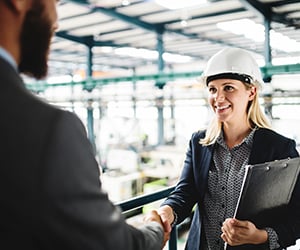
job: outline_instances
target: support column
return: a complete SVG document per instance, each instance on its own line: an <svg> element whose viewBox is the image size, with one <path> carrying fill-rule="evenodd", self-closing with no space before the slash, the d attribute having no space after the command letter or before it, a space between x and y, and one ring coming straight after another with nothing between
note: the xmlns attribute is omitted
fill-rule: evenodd
<svg viewBox="0 0 300 250"><path fill-rule="evenodd" d="M133 105L134 119L138 118L137 117L137 107L136 103L137 101L136 94L136 90L137 86L136 85L136 81L134 80L132 84L133 84L133 92L132 99ZM136 76L136 70L137 69L133 68L133 76Z"/></svg>
<svg viewBox="0 0 300 250"><path fill-rule="evenodd" d="M94 119L93 110L94 112L93 105L93 101L91 98L88 102L87 109L87 129L88 137L91 143L93 148L94 154L96 154L96 148L94 130ZM88 46L87 68L87 79L92 77L93 73L93 57L92 46ZM89 91L93 91L90 88L86 90Z"/></svg>
<svg viewBox="0 0 300 250"><path fill-rule="evenodd" d="M172 135L171 141L168 143L172 143L170 144L175 145L176 137L176 130L175 113L175 100L173 94L172 94L170 98L170 102L171 116L171 120L172 124L171 125L171 129L173 134Z"/></svg>
<svg viewBox="0 0 300 250"><path fill-rule="evenodd" d="M156 103L157 101L158 121L158 145L163 145L164 143L164 116L163 112L164 106L163 101L163 97L157 97ZM163 44L163 32L158 32L157 35L157 41L158 61L158 69L159 73L163 72L164 68L163 51L164 51ZM156 82L156 86L160 89L164 89L163 88L165 84L164 82Z"/></svg>
<svg viewBox="0 0 300 250"><path fill-rule="evenodd" d="M93 116L94 111L93 104L93 100L88 100L87 111L87 125L88 137L91 143L93 148L94 154L96 153L95 139L94 132L94 114Z"/></svg>
<svg viewBox="0 0 300 250"><path fill-rule="evenodd" d="M264 96L264 110L267 116L272 120L273 116L272 112L273 102L272 103L273 92L272 87L270 83L273 77L266 75L264 76L263 77L265 83L266 83ZM271 47L270 30L271 29L270 24L270 20L266 19L264 20L265 32L265 37L264 50L265 54L264 55L265 61L265 65L267 66L272 65L272 51Z"/></svg>
<svg viewBox="0 0 300 250"><path fill-rule="evenodd" d="M271 48L270 41L270 21L266 19L264 20L265 34L264 50L265 54L264 56L265 58L265 64L267 65L272 64Z"/></svg>

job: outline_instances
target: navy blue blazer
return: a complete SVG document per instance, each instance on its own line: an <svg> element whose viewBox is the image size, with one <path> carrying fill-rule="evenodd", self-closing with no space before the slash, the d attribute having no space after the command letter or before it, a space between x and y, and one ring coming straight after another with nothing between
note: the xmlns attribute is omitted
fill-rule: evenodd
<svg viewBox="0 0 300 250"><path fill-rule="evenodd" d="M166 200L161 204L171 206L178 215L178 223L182 222L185 218L189 216L195 204L197 204L186 245L187 250L200 250L201 220L201 211L203 199L207 185L208 173L212 159L213 145L207 146L202 146L198 141L206 135L204 131L200 131L193 134L189 143L189 147L187 151L183 169L178 183L175 189ZM271 130L261 128L255 131L253 144L249 160L249 164L261 163L270 161L284 159L290 157L292 158L300 156L296 149L296 145L294 140L287 138ZM273 219L272 225L265 225L274 229L278 235L281 246L286 247L295 244L295 242L300 236L300 183L299 177L289 206L280 218ZM259 249L256 245L253 249Z"/></svg>
<svg viewBox="0 0 300 250"><path fill-rule="evenodd" d="M157 222L149 223L138 230L134 227L127 224L119 209L112 204L108 198L107 193L102 189L99 177L99 168L96 161L83 124L75 114L61 110L44 102L28 91L18 73L7 62L0 58L0 83L1 88L0 109L1 116L0 129L0 215L1 227L0 242L1 248L10 250L25 249L35 250L40 249L48 250L53 249L76 250L140 250L156 250L161 248L163 240L163 229Z"/></svg>

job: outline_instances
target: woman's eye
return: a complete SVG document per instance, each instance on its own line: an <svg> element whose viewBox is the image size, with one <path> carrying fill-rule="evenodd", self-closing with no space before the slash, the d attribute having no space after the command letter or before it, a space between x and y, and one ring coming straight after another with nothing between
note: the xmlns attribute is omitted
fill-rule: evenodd
<svg viewBox="0 0 300 250"><path fill-rule="evenodd" d="M209 90L210 93L215 93L216 91L217 90L213 87L210 87Z"/></svg>
<svg viewBox="0 0 300 250"><path fill-rule="evenodd" d="M228 91L232 91L234 88L232 86L228 85L224 87L224 90Z"/></svg>

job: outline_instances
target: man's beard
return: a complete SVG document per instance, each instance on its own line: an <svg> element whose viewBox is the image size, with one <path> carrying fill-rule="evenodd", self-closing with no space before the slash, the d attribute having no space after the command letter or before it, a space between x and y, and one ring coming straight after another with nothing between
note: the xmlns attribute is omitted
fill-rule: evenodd
<svg viewBox="0 0 300 250"><path fill-rule="evenodd" d="M44 8L40 2L40 0L36 1L32 10L28 12L25 18L21 35L21 55L19 67L19 72L38 79L42 79L47 75L48 69L48 57L51 38L53 34L52 26L50 21L45 17L45 13Z"/></svg>

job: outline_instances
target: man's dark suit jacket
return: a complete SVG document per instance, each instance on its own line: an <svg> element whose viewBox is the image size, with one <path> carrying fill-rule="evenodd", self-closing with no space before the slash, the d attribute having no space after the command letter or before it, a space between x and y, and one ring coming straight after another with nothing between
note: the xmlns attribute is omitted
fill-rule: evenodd
<svg viewBox="0 0 300 250"><path fill-rule="evenodd" d="M193 134L190 142L180 179L173 193L164 201L162 205L168 205L172 207L177 214L179 223L189 216L194 205L197 204L189 234L186 246L186 250L200 250L201 220L201 211L203 199L207 185L208 173L212 160L213 146L204 146L200 145L199 140L204 137L204 131ZM299 156L295 146L295 141L282 136L270 130L261 128L255 131L253 144L249 160L249 164L253 164ZM281 246L284 247L295 244L295 240L300 238L300 181L298 177L290 205L283 214L275 218L271 218L273 223L265 226L273 228L278 235ZM259 246L254 246L236 247L236 249L251 249L256 250L261 249L265 249L264 245Z"/></svg>
<svg viewBox="0 0 300 250"><path fill-rule="evenodd" d="M13 67L0 57L0 78L1 86L0 111L1 117L0 128L0 141L1 149L0 156L0 242L1 248L13 250L28 249L33 250L37 249L88 250L132 250L136 249L151 250L160 249L162 244L163 230L159 223L153 222L139 230L125 223L124 219L119 210L109 201L106 193L101 190L101 184L99 178L99 169L94 157L92 148L87 138L85 129L80 120L72 113L55 108L30 93Z"/></svg>

